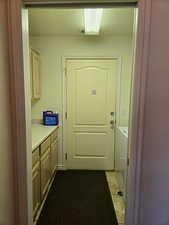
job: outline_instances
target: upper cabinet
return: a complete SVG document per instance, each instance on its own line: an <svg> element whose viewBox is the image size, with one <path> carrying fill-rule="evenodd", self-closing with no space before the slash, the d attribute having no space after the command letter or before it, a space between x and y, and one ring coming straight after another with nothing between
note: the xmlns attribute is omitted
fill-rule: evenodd
<svg viewBox="0 0 169 225"><path fill-rule="evenodd" d="M36 100L40 99L40 56L39 52L38 52L35 50L31 48L30 51L30 61L31 69L30 67L31 75L31 84L32 96L32 100Z"/></svg>

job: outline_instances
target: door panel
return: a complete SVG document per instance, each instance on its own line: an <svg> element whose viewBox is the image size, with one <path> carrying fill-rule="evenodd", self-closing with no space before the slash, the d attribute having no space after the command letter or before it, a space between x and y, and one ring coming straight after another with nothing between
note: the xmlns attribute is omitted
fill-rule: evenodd
<svg viewBox="0 0 169 225"><path fill-rule="evenodd" d="M76 133L75 136L75 148L73 148L77 151L73 155L78 157L81 156L83 157L83 156L104 157L105 155L106 150L105 152L104 146L106 145L106 133ZM100 148L104 150L100 151Z"/></svg>
<svg viewBox="0 0 169 225"><path fill-rule="evenodd" d="M106 121L106 99L107 95L106 91L107 75L108 77L107 71L105 71L99 68L94 68L90 67L92 68L83 68L79 70L76 71L75 86L76 84L75 90L76 88L76 124L79 125L105 125ZM93 110L88 110L91 109Z"/></svg>
<svg viewBox="0 0 169 225"><path fill-rule="evenodd" d="M67 60L67 104L68 120L67 126L67 148L68 158L67 167L71 169L114 169L114 131L111 127L110 121L116 119L112 117L111 112L115 112L116 77L117 71L117 59L105 60L82 59L80 60Z"/></svg>
<svg viewBox="0 0 169 225"><path fill-rule="evenodd" d="M44 154L41 159L41 199L43 199L47 190L50 180L51 175L50 160L50 147Z"/></svg>
<svg viewBox="0 0 169 225"><path fill-rule="evenodd" d="M56 138L51 145L51 166L52 174L53 174L55 170L58 163L58 141Z"/></svg>
<svg viewBox="0 0 169 225"><path fill-rule="evenodd" d="M39 53L34 50L31 47L31 60L30 58L31 64L31 80L32 82L31 81L32 95L32 99L40 99L40 57Z"/></svg>
<svg viewBox="0 0 169 225"><path fill-rule="evenodd" d="M40 206L41 200L40 185L40 165L39 160L33 168L32 175L32 181L33 197L33 217L34 219Z"/></svg>

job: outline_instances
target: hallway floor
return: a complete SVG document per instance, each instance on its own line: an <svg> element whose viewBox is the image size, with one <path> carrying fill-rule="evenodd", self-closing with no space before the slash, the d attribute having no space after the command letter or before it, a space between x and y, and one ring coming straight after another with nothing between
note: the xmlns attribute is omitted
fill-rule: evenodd
<svg viewBox="0 0 169 225"><path fill-rule="evenodd" d="M103 171L96 171L69 170L65 171L59 171L56 175L38 221L36 225L89 225L118 225L114 207L112 202L110 189L107 182L106 173ZM109 175L110 179L111 177L110 173Z"/></svg>
<svg viewBox="0 0 169 225"><path fill-rule="evenodd" d="M120 190L117 180L117 174L116 172L108 171L107 170L106 175L107 179L113 202L116 214L116 215L118 222L119 225L124 225L125 215L125 206L123 198L117 194Z"/></svg>

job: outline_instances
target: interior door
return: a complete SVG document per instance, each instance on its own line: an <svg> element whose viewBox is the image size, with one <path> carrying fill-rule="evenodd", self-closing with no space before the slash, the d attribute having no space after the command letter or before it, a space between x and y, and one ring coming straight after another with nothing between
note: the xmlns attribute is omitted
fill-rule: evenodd
<svg viewBox="0 0 169 225"><path fill-rule="evenodd" d="M109 170L114 169L114 132L115 112L116 87L117 63L117 59L81 59L77 60L73 59L71 60L67 60L67 169L82 169L105 170Z"/></svg>

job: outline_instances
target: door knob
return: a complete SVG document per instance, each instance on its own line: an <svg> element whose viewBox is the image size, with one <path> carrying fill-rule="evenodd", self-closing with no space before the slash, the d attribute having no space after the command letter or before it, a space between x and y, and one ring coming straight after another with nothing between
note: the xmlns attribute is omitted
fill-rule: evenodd
<svg viewBox="0 0 169 225"><path fill-rule="evenodd" d="M114 116L115 113L114 112L110 112L110 115L113 116Z"/></svg>
<svg viewBox="0 0 169 225"><path fill-rule="evenodd" d="M114 124L114 120L111 120L110 123L111 124L113 125Z"/></svg>
<svg viewBox="0 0 169 225"><path fill-rule="evenodd" d="M111 127L112 131L113 130L115 125L115 121L113 120L110 121Z"/></svg>

